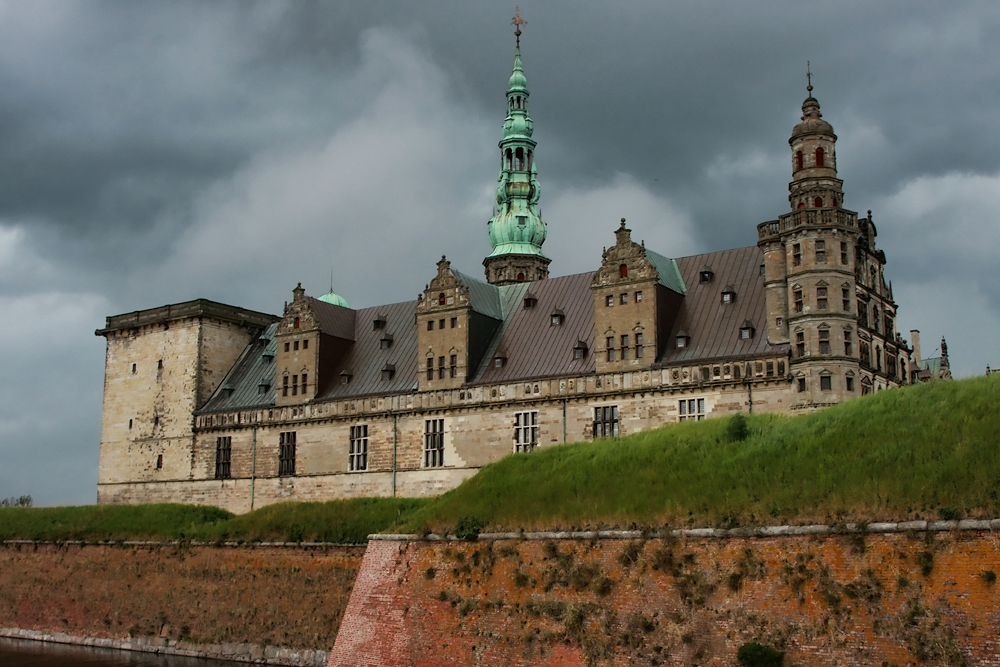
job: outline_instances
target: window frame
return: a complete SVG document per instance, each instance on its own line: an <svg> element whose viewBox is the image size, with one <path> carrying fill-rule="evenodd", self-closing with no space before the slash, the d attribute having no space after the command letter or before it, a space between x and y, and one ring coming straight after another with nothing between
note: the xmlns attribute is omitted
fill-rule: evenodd
<svg viewBox="0 0 1000 667"><path fill-rule="evenodd" d="M701 421L705 419L707 414L706 403L706 398L692 398L688 399L678 399L678 422L689 421Z"/></svg>
<svg viewBox="0 0 1000 667"><path fill-rule="evenodd" d="M514 453L525 453L533 451L538 445L538 410L515 413L514 440Z"/></svg>
<svg viewBox="0 0 1000 667"><path fill-rule="evenodd" d="M423 468L433 468L444 467L444 418L425 419Z"/></svg>
<svg viewBox="0 0 1000 667"><path fill-rule="evenodd" d="M600 438L617 437L620 435L620 421L618 407L617 405L607 405L605 406L595 406L594 411L594 419L592 429L592 433L595 440Z"/></svg>
<svg viewBox="0 0 1000 667"><path fill-rule="evenodd" d="M215 479L228 479L232 478L231 469L232 441L232 436L218 436L217 441L215 472Z"/></svg>
<svg viewBox="0 0 1000 667"><path fill-rule="evenodd" d="M279 462L278 476L294 476L296 473L296 441L297 439L295 431L279 432L279 454L278 458Z"/></svg>
<svg viewBox="0 0 1000 667"><path fill-rule="evenodd" d="M361 424L350 426L349 451L349 471L352 472L368 471L368 424Z"/></svg>

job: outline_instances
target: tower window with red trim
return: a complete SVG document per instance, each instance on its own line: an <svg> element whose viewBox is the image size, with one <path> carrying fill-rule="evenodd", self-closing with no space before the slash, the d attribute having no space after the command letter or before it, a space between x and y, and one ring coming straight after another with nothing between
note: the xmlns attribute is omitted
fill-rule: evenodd
<svg viewBox="0 0 1000 667"><path fill-rule="evenodd" d="M294 321L294 327L295 329L299 329L300 327L300 318L296 317Z"/></svg>
<svg viewBox="0 0 1000 667"><path fill-rule="evenodd" d="M520 281L524 281L525 279L525 275L523 272L519 272L517 275L517 280Z"/></svg>
<svg viewBox="0 0 1000 667"><path fill-rule="evenodd" d="M814 201L814 206L817 208L821 208L823 205L823 201L821 197L816 197Z"/></svg>
<svg viewBox="0 0 1000 667"><path fill-rule="evenodd" d="M803 155L802 151L797 151L795 158L795 170L799 170L803 169Z"/></svg>
<svg viewBox="0 0 1000 667"><path fill-rule="evenodd" d="M438 303L440 305L445 305L446 303L446 298L444 293L440 293L442 294L439 294Z"/></svg>
<svg viewBox="0 0 1000 667"><path fill-rule="evenodd" d="M821 167L825 166L825 153L823 147L817 147L815 152L816 166Z"/></svg>
<svg viewBox="0 0 1000 667"><path fill-rule="evenodd" d="M628 268L626 264L621 264L619 268L620 272L620 277L623 278L627 278L628 276Z"/></svg>

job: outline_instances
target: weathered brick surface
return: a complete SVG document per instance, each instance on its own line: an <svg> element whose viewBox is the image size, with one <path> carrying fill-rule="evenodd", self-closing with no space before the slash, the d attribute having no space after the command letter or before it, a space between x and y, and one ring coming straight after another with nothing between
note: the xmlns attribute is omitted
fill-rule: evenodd
<svg viewBox="0 0 1000 667"><path fill-rule="evenodd" d="M735 664L735 653L743 643L757 640L786 650L786 664L820 666L904 664L953 665L1000 665L1000 585L989 582L982 572L1000 570L1000 543L993 533L932 534L764 538L633 542L614 540L541 542L519 540L471 543L371 542L330 660L330 667L361 665L373 667L467 665L652 665Z"/></svg>

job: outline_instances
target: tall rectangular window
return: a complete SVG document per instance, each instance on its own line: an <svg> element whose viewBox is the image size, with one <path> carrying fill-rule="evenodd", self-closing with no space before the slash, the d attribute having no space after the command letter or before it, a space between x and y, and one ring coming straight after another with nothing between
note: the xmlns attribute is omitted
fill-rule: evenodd
<svg viewBox="0 0 1000 667"><path fill-rule="evenodd" d="M794 300L794 311L798 313L803 312L803 294L802 290L794 290L793 294Z"/></svg>
<svg viewBox="0 0 1000 667"><path fill-rule="evenodd" d="M350 471L367 471L368 442L368 424L351 426L350 433L349 467Z"/></svg>
<svg viewBox="0 0 1000 667"><path fill-rule="evenodd" d="M851 309L850 304L850 295L849 288L842 288L842 310L849 313Z"/></svg>
<svg viewBox="0 0 1000 667"><path fill-rule="evenodd" d="M796 347L797 357L803 357L806 353L804 332L796 332Z"/></svg>
<svg viewBox="0 0 1000 667"><path fill-rule="evenodd" d="M450 378L457 378L457 355L450 355Z"/></svg>
<svg viewBox="0 0 1000 667"><path fill-rule="evenodd" d="M852 331L844 331L844 354L847 356L852 356L853 351L852 346Z"/></svg>
<svg viewBox="0 0 1000 667"><path fill-rule="evenodd" d="M606 307L612 307L614 304L614 296L612 295L607 295L605 299Z"/></svg>
<svg viewBox="0 0 1000 667"><path fill-rule="evenodd" d="M614 437L619 436L619 419L617 406L604 406L602 407L596 407L593 425L593 438Z"/></svg>
<svg viewBox="0 0 1000 667"><path fill-rule="evenodd" d="M793 245L793 266L797 266L801 265L801 245L797 243Z"/></svg>
<svg viewBox="0 0 1000 667"><path fill-rule="evenodd" d="M819 351L821 355L830 355L830 346L829 329L820 329L818 333L819 339Z"/></svg>
<svg viewBox="0 0 1000 667"><path fill-rule="evenodd" d="M456 328L457 326L458 319L457 317L453 317L451 318L450 319L450 328Z"/></svg>
<svg viewBox="0 0 1000 667"><path fill-rule="evenodd" d="M848 246L847 242L840 242L840 254L841 258L840 260L842 265L848 265Z"/></svg>
<svg viewBox="0 0 1000 667"><path fill-rule="evenodd" d="M643 298L643 292L641 291L636 291L635 294L635 302L642 302Z"/></svg>
<svg viewBox="0 0 1000 667"><path fill-rule="evenodd" d="M217 437L215 476L216 479L226 479L231 478L231 453L232 449L231 436Z"/></svg>
<svg viewBox="0 0 1000 667"><path fill-rule="evenodd" d="M627 305L628 301L628 295L627 293L624 293L620 294L620 303L623 305Z"/></svg>
<svg viewBox="0 0 1000 667"><path fill-rule="evenodd" d="M533 450L537 445L538 440L537 411L531 411L529 412L520 412L515 414L515 427L514 440L516 452L528 452Z"/></svg>
<svg viewBox="0 0 1000 667"><path fill-rule="evenodd" d="M832 377L827 375L820 376L820 389L823 391L830 391L832 388Z"/></svg>
<svg viewBox="0 0 1000 667"><path fill-rule="evenodd" d="M428 320L427 323L427 331L432 331L434 327L434 321L432 320Z"/></svg>
<svg viewBox="0 0 1000 667"><path fill-rule="evenodd" d="M308 375L304 373L301 376L301 390L304 396L307 392L308 380Z"/></svg>
<svg viewBox="0 0 1000 667"><path fill-rule="evenodd" d="M817 263L825 263L825 241L821 240L817 240L815 243L815 254Z"/></svg>
<svg viewBox="0 0 1000 667"><path fill-rule="evenodd" d="M443 419L431 419L425 421L424 465L424 467L442 467L444 464L444 431Z"/></svg>
<svg viewBox="0 0 1000 667"><path fill-rule="evenodd" d="M438 357L438 379L444 379L445 369L445 358L443 355Z"/></svg>
<svg viewBox="0 0 1000 667"><path fill-rule="evenodd" d="M643 358L643 334L638 332L635 336L635 358Z"/></svg>
<svg viewBox="0 0 1000 667"><path fill-rule="evenodd" d="M298 391L298 374L292 376L292 380L291 387L293 396L297 395Z"/></svg>
<svg viewBox="0 0 1000 667"><path fill-rule="evenodd" d="M428 356L427 361L426 377L427 381L431 381L434 379L433 358Z"/></svg>
<svg viewBox="0 0 1000 667"><path fill-rule="evenodd" d="M629 357L629 335L621 335L621 359L626 361Z"/></svg>
<svg viewBox="0 0 1000 667"><path fill-rule="evenodd" d="M817 308L820 310L826 310L828 307L828 287L817 287Z"/></svg>
<svg viewBox="0 0 1000 667"><path fill-rule="evenodd" d="M683 399L678 402L679 421L686 421L693 420L700 421L705 419L705 398L699 398L697 399Z"/></svg>
<svg viewBox="0 0 1000 667"><path fill-rule="evenodd" d="M606 339L606 346L607 350L606 354L608 363L615 360L614 337L609 335Z"/></svg>
<svg viewBox="0 0 1000 667"><path fill-rule="evenodd" d="M286 374L283 378L282 396L287 398L289 387L289 378Z"/></svg>
<svg viewBox="0 0 1000 667"><path fill-rule="evenodd" d="M296 445L296 432L281 432L279 435L279 475L284 476L295 475Z"/></svg>

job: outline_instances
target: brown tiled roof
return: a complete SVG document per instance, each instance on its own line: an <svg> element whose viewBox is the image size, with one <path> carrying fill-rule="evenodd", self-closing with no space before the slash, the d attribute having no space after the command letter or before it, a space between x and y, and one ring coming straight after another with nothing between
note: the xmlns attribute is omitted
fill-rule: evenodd
<svg viewBox="0 0 1000 667"><path fill-rule="evenodd" d="M306 297L310 302L311 307L316 316L322 332L345 340L354 340L356 311L349 308L327 303L312 297Z"/></svg>
<svg viewBox="0 0 1000 667"><path fill-rule="evenodd" d="M680 258L676 260L687 289L660 363L669 364L728 357L755 356L787 353L788 344L773 346L768 344L766 336L766 312L764 279L759 272L764 257L758 247L750 247ZM739 330L748 320L756 329L752 340L741 340ZM736 292L735 303L723 304L721 295L728 285ZM711 266L714 273L711 283L701 283L699 274L705 266ZM682 330L691 338L684 348L676 348L675 338Z"/></svg>
<svg viewBox="0 0 1000 667"><path fill-rule="evenodd" d="M528 289L528 283L502 288L504 299L504 322L473 381L477 383L505 382L532 378L591 373L595 368L593 359L594 331L593 297L590 287L594 272L530 282L530 291L537 301L531 309L523 308L523 298ZM579 340L585 341L590 349L583 360L574 360L573 349ZM497 348L505 351L507 359L503 367L497 368L491 363ZM551 326L552 313L560 309L564 315L562 325Z"/></svg>
<svg viewBox="0 0 1000 667"><path fill-rule="evenodd" d="M417 329L415 319L416 301L389 304L353 311L356 315L351 338L354 342L342 365L331 372L332 379L315 400L321 400L364 395L398 393L415 390L416 380ZM392 342L389 349L381 349L381 340L384 334L392 334ZM394 367L393 377L389 380L382 380L382 371L388 365ZM342 370L349 370L352 376L349 383L341 385L340 374ZM384 329L375 329L373 322L379 316L384 316L386 323Z"/></svg>

